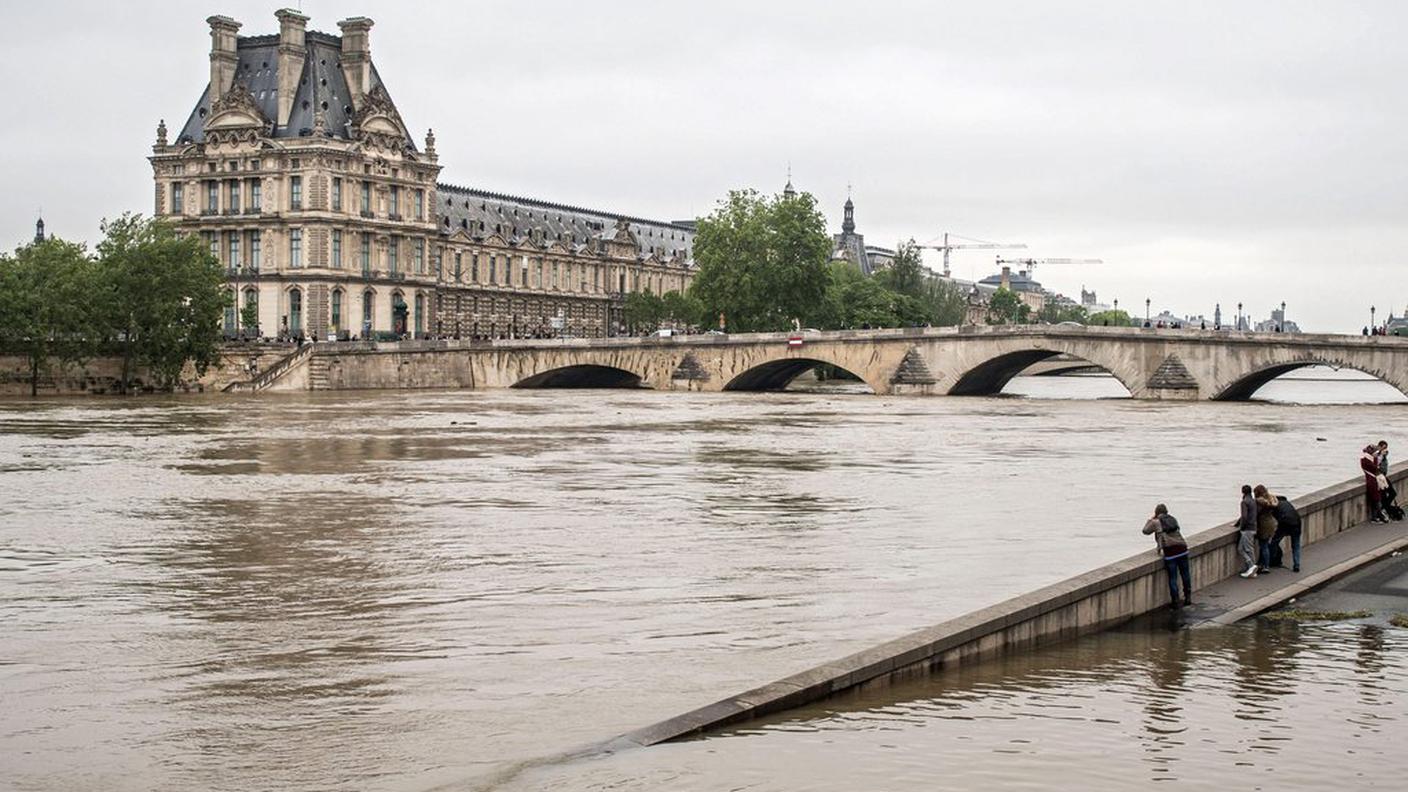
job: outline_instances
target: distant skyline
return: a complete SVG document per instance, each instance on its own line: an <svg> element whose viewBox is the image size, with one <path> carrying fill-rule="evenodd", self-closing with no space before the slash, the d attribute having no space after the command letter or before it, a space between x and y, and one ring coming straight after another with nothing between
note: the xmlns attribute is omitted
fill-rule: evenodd
<svg viewBox="0 0 1408 792"><path fill-rule="evenodd" d="M445 182L664 220L705 215L730 188L780 192L790 164L795 187L815 194L835 232L850 183L858 228L872 245L931 241L944 231L1029 246L1015 256L1100 258L1105 264L1039 267L1036 277L1049 288L1077 299L1082 285L1138 315L1149 297L1153 312L1233 316L1238 301L1257 320L1285 301L1288 317L1309 331L1359 331L1375 305L1380 322L1408 305L1408 277L1399 261L1408 249L1408 138L1401 75L1408 73L1408 7L1388 2L1199 2L769 3L717 2L704 7L640 3L393 3L306 1L310 29L334 33L343 17L370 16L372 57L417 140L434 127ZM49 233L93 243L102 217L153 209L149 153L159 118L178 131L208 81L209 14L232 15L247 35L275 33L274 3L161 3L8 5L0 14L0 77L9 88L0 197L0 244L7 250L30 239L41 206ZM953 254L954 275L977 279L995 271L993 251Z"/></svg>

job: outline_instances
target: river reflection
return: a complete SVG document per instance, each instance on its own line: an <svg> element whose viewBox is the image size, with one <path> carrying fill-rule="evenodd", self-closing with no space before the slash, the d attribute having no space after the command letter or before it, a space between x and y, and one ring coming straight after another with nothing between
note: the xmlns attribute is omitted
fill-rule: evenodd
<svg viewBox="0 0 1408 792"><path fill-rule="evenodd" d="M472 788L519 783L524 762L562 770L555 757L734 692L1149 548L1137 528L1153 502L1166 500L1186 526L1210 525L1235 516L1237 487L1251 475L1286 493L1304 492L1356 475L1357 449L1399 419L1400 406L1319 407L1022 399L914 399L845 395L502 391L0 401L0 704L0 787L39 790ZM1166 735L1136 746L1165 765L1188 762L1189 691L1204 683L1203 658L1227 655L1218 687L1246 705L1226 708L1226 728L1268 729L1297 710L1267 678L1306 661L1298 644L1230 642L1163 649L1170 662L1128 665L1141 696L1131 723ZM1395 633L1354 639L1362 670L1343 677L1355 707L1397 718ZM980 695L1037 710L1054 721L1112 677L1098 673L1091 689L1056 684L1087 673L1068 665L1033 703L994 678ZM798 742L792 787L825 784L826 749ZM841 718L865 731L895 728L864 718ZM567 775L558 788L592 788L589 777ZM691 765L703 780L719 769L707 762ZM945 712L962 702L939 697Z"/></svg>
<svg viewBox="0 0 1408 792"><path fill-rule="evenodd" d="M1130 789L1158 781L1199 788L1304 788L1400 786L1401 727L1408 714L1408 630L1388 630L1372 625L1303 626L1283 623L1179 632L1133 627L863 695L853 694L702 739L581 759L528 770L497 788L547 790L846 790L878 788L897 791L995 788ZM1365 641L1387 653L1365 664ZM1367 685L1378 694L1370 700L1348 694Z"/></svg>

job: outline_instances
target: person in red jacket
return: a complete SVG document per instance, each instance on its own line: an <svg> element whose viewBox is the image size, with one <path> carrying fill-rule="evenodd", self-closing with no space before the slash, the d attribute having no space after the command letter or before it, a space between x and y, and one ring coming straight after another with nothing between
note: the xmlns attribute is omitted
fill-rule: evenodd
<svg viewBox="0 0 1408 792"><path fill-rule="evenodd" d="M1379 473L1376 454L1378 449L1372 445L1368 445L1364 449L1360 459L1360 464L1365 476L1365 486L1366 500L1370 521L1376 523L1388 522L1381 511L1381 492L1378 482Z"/></svg>

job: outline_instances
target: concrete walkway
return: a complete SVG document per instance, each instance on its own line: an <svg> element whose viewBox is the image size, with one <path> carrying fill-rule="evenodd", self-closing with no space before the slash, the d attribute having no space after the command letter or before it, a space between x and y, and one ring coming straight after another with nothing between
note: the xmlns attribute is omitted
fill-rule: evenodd
<svg viewBox="0 0 1408 792"><path fill-rule="evenodd" d="M1277 606L1294 597L1299 597L1361 568L1377 559L1408 548L1408 520L1383 524L1363 524L1303 548L1301 573L1292 572L1289 540L1283 542L1286 566L1250 579L1232 577L1199 591L1194 583L1193 606L1184 610L1185 623L1194 628L1229 624L1251 617Z"/></svg>

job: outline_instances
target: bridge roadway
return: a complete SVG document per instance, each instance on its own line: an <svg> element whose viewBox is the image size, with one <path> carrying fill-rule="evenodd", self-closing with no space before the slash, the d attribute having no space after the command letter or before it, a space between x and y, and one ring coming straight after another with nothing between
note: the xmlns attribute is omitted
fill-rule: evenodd
<svg viewBox="0 0 1408 792"><path fill-rule="evenodd" d="M999 393L1010 379L1037 362L1060 355L1083 360L1110 373L1137 399L1244 400L1271 379L1298 368L1318 364L1364 371L1408 394L1408 338L1159 329L1023 325L627 338L471 341L341 342L317 344L264 385L273 390L456 388L647 387L659 390L714 391L776 391L818 364L831 364L856 375L877 394L982 395Z"/></svg>

